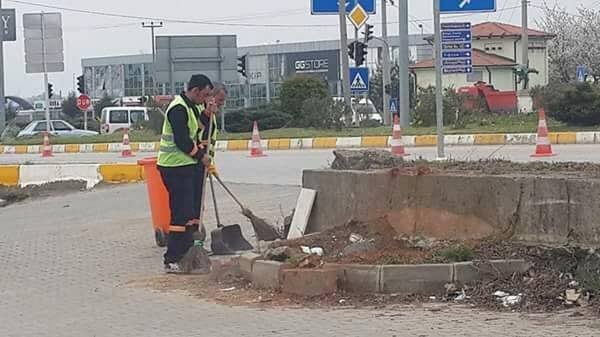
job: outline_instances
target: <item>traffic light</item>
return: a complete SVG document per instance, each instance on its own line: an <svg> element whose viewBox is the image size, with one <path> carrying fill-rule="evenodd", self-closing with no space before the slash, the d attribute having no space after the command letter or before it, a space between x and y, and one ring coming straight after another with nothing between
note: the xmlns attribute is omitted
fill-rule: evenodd
<svg viewBox="0 0 600 337"><path fill-rule="evenodd" d="M365 31L363 32L364 38L364 42L367 43L374 38L374 31L373 33L374 26L369 24L366 24L365 27Z"/></svg>
<svg viewBox="0 0 600 337"><path fill-rule="evenodd" d="M355 58L354 58L357 67L362 65L365 63L365 59L367 54L367 45L364 43L360 42L356 42Z"/></svg>
<svg viewBox="0 0 600 337"><path fill-rule="evenodd" d="M84 94L85 94L85 83L84 76L82 75L78 77L77 78L77 89L79 93Z"/></svg>
<svg viewBox="0 0 600 337"><path fill-rule="evenodd" d="M351 59L355 59L355 52L356 42L353 42L348 45L348 54Z"/></svg>
<svg viewBox="0 0 600 337"><path fill-rule="evenodd" d="M246 67L247 65L247 55L245 55L238 58L238 71L243 77L247 77Z"/></svg>
<svg viewBox="0 0 600 337"><path fill-rule="evenodd" d="M53 97L53 84L49 83L48 84L48 97L49 99Z"/></svg>

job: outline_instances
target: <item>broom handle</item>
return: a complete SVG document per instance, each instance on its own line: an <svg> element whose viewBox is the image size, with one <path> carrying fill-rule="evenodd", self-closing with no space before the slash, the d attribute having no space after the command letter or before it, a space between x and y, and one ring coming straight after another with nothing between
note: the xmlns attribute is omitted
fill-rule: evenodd
<svg viewBox="0 0 600 337"><path fill-rule="evenodd" d="M239 206L243 211L245 208L245 207L233 193L225 184L221 179L219 176L214 176L215 178L223 188L232 198Z"/></svg>
<svg viewBox="0 0 600 337"><path fill-rule="evenodd" d="M217 227L222 227L222 222L221 224L220 217L217 202L216 195L214 187L213 177L214 176L209 174L209 179L212 196L214 208L215 215L217 223Z"/></svg>
<svg viewBox="0 0 600 337"><path fill-rule="evenodd" d="M204 225L204 215L205 205L204 200L205 202L206 186L206 181L209 173L208 172L208 167L204 167L204 171L202 188L201 203L201 208L200 219L199 218L200 225L201 229ZM207 138L209 143L208 144L207 153L210 153L210 139L212 135L212 130L213 124L212 117L213 119L212 113L209 119L209 131L208 136ZM200 137L200 141L202 144L203 138L202 140L203 132ZM200 165L204 165L201 162Z"/></svg>

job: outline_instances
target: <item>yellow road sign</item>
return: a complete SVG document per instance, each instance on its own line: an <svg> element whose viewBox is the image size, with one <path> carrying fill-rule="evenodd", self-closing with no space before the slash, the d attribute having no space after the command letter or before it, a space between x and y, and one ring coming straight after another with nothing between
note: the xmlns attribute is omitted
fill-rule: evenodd
<svg viewBox="0 0 600 337"><path fill-rule="evenodd" d="M361 3L357 3L356 5L349 14L348 17L350 21L356 28L356 29L360 29L367 21L369 17L369 15L367 11L359 4Z"/></svg>

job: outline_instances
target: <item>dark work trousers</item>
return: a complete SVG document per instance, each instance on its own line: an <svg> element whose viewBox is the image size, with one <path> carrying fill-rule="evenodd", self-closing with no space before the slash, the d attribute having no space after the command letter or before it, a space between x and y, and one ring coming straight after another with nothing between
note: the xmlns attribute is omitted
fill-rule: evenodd
<svg viewBox="0 0 600 337"><path fill-rule="evenodd" d="M169 203L171 218L171 225L176 226L186 226L185 232L181 232L169 231L168 240L167 250L164 256L164 263L166 264L179 262L193 244L193 239L192 235L194 231L198 230L198 226L193 224L199 217L201 206L201 196L204 167L203 165L192 165L188 166L178 167L172 168L158 167L164 184L169 194Z"/></svg>

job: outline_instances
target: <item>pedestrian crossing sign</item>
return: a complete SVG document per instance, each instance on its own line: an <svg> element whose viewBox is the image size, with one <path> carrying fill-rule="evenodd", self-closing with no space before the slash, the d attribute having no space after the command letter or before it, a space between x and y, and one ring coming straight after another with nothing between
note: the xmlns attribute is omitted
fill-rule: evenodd
<svg viewBox="0 0 600 337"><path fill-rule="evenodd" d="M398 112L398 102L396 98L391 98L390 100L390 104L389 111L393 114L399 113Z"/></svg>
<svg viewBox="0 0 600 337"><path fill-rule="evenodd" d="M350 77L349 75L350 83L350 88L352 92L357 93L364 93L369 91L369 72L368 68L350 68Z"/></svg>

